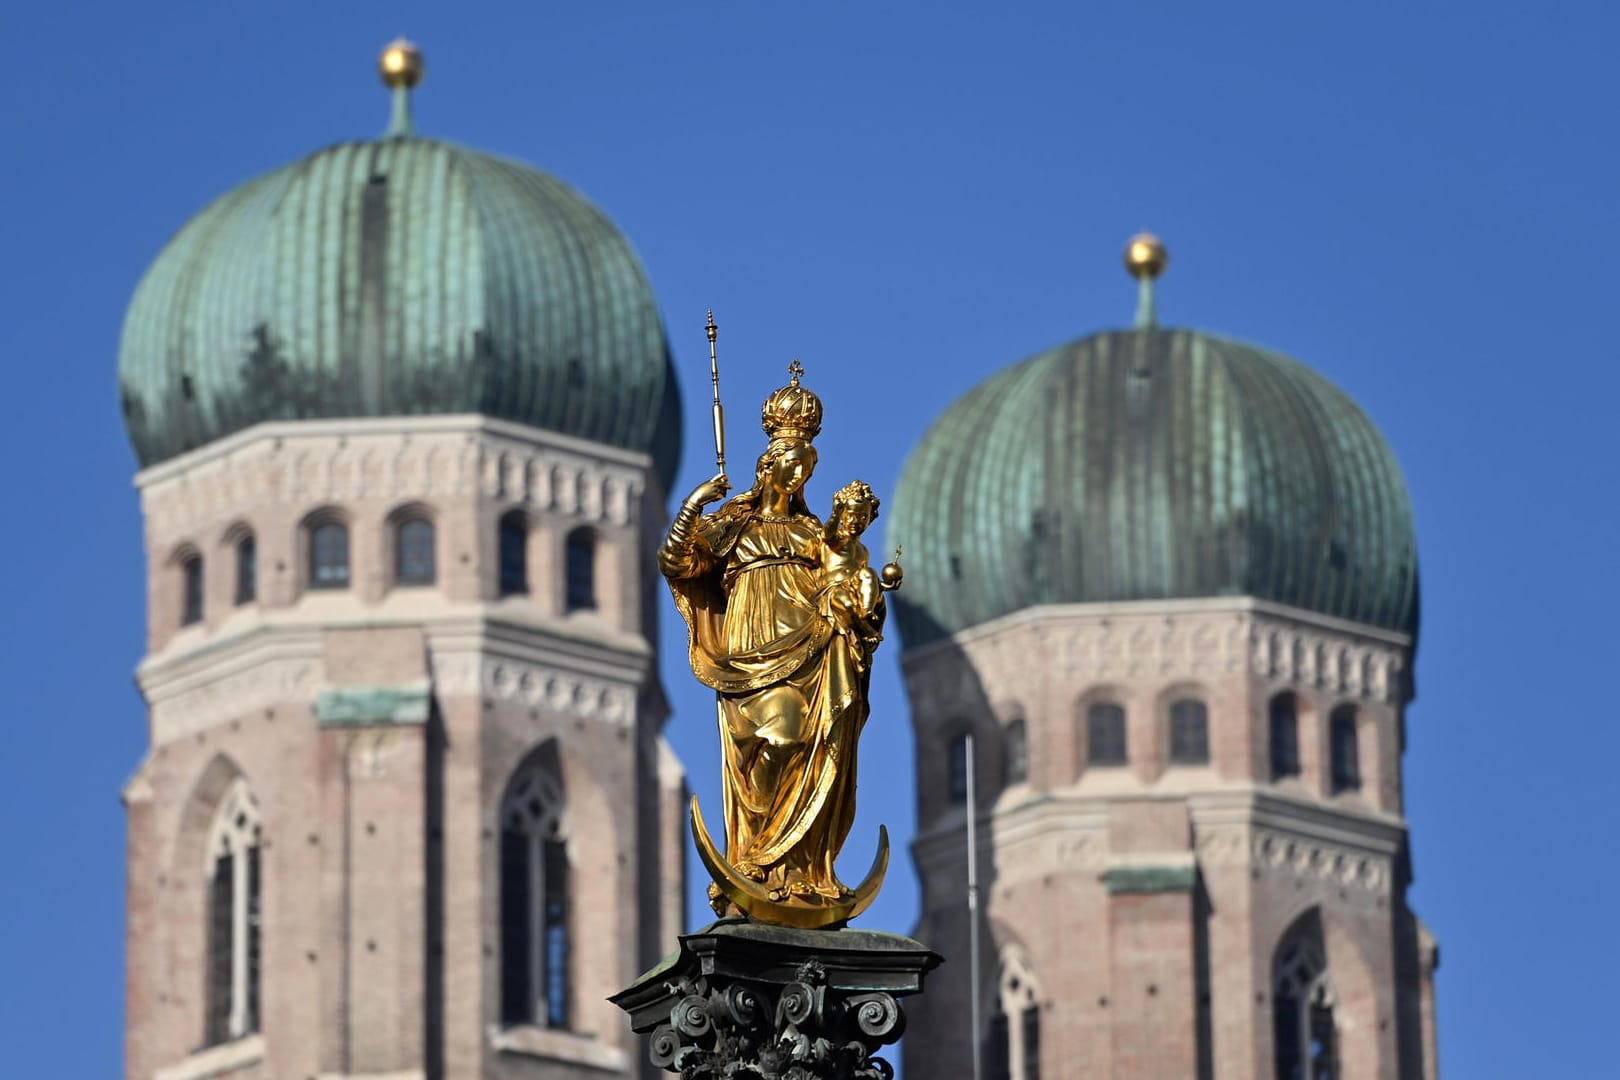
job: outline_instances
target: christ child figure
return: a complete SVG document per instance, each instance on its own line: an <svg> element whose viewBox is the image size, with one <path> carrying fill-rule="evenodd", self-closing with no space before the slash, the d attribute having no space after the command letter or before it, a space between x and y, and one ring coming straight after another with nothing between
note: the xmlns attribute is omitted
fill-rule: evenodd
<svg viewBox="0 0 1620 1080"><path fill-rule="evenodd" d="M868 484L856 479L834 494L831 513L823 529L822 543L820 610L838 632L854 639L863 665L880 640L885 610L883 595L885 587L878 574L870 567L869 553L860 536L878 515L879 500Z"/></svg>

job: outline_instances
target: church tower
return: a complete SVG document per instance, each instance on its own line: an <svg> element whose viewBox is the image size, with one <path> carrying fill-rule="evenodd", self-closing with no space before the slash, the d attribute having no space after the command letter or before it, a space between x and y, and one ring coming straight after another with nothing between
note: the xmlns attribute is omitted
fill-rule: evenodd
<svg viewBox="0 0 1620 1080"><path fill-rule="evenodd" d="M1135 328L1105 332L1039 354L992 376L949 409L912 452L899 483L890 540L904 545L909 576L896 601L917 746L918 832L914 848L923 896L918 936L955 961L912 1008L907 1075L964 1075L977 1046L985 1080L1215 1078L1435 1080L1434 943L1405 903L1413 872L1402 798L1403 731L1418 624L1417 561L1408 499L1396 461L1373 425L1342 391L1294 360L1237 341L1156 324L1152 288L1167 259L1162 245L1144 234L1127 248L1127 266L1142 284ZM966 835L970 748L976 797L981 1025L971 1028Z"/></svg>
<svg viewBox="0 0 1620 1080"><path fill-rule="evenodd" d="M654 551L679 450L679 404L656 302L631 247L599 211L559 180L514 162L415 135L408 96L423 71L420 53L402 41L383 53L383 75L396 99L385 137L337 144L225 193L179 231L141 280L126 319L119 368L124 414L137 453L149 576L148 649L136 676L150 713L150 748L124 791L128 825L127 1077L485 1078L642 1076L641 1054L607 997L649 966L683 927L683 771L660 734L666 711L656 672Z"/></svg>

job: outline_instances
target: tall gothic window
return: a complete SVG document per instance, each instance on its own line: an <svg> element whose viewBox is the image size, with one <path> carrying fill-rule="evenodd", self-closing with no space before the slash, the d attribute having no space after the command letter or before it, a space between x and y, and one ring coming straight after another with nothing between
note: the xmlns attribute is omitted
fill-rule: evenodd
<svg viewBox="0 0 1620 1080"><path fill-rule="evenodd" d="M309 527L309 584L312 589L339 589L348 587L350 582L349 537L347 526L340 522L328 519L315 522Z"/></svg>
<svg viewBox="0 0 1620 1080"><path fill-rule="evenodd" d="M1181 699L1171 704L1169 713L1170 727L1170 761L1175 764L1196 765L1208 764L1209 759L1207 706L1201 701L1193 699Z"/></svg>
<svg viewBox="0 0 1620 1080"><path fill-rule="evenodd" d="M969 736L965 733L954 736L948 746L948 794L951 805L961 805L966 803L968 795L969 767Z"/></svg>
<svg viewBox="0 0 1620 1080"><path fill-rule="evenodd" d="M1289 693L1280 693L1271 700L1269 708L1269 740L1271 775L1273 780L1300 775L1300 767L1297 707L1296 697Z"/></svg>
<svg viewBox="0 0 1620 1080"><path fill-rule="evenodd" d="M257 561L256 540L253 534L249 533L240 538L236 543L236 567L235 604L241 605L253 602L257 594Z"/></svg>
<svg viewBox="0 0 1620 1080"><path fill-rule="evenodd" d="M215 818L208 845L205 1028L205 1044L212 1045L243 1037L260 1029L261 892L261 823L257 806L244 780L236 779L227 790Z"/></svg>
<svg viewBox="0 0 1620 1080"><path fill-rule="evenodd" d="M395 583L402 585L431 585L436 579L435 552L435 529L432 522L418 513L399 520L395 528Z"/></svg>
<svg viewBox="0 0 1620 1080"><path fill-rule="evenodd" d="M1041 1028L1039 995L1027 957L1019 946L1009 946L1003 951L997 991L982 1052L984 1060L984 1074L991 1080L1041 1080Z"/></svg>
<svg viewBox="0 0 1620 1080"><path fill-rule="evenodd" d="M529 592L527 561L527 549L528 531L526 518L521 510L512 510L501 517L498 528L498 545L499 595L506 596Z"/></svg>
<svg viewBox="0 0 1620 1080"><path fill-rule="evenodd" d="M204 590L204 565L202 557L194 552L184 557L181 563L182 579L182 610L181 621L182 625L192 625L203 620L205 599Z"/></svg>
<svg viewBox="0 0 1620 1080"><path fill-rule="evenodd" d="M596 540L589 528L578 528L569 534L566 541L565 562L566 610L594 609L597 605L595 582Z"/></svg>
<svg viewBox="0 0 1620 1080"><path fill-rule="evenodd" d="M1018 718L1010 722L1005 730L1003 745L1003 776L1004 784L1009 786L1027 781L1029 764L1027 726L1024 719Z"/></svg>
<svg viewBox="0 0 1620 1080"><path fill-rule="evenodd" d="M1336 1080L1340 1077L1336 1020L1334 1014L1335 999L1326 963L1319 912L1314 910L1301 917L1279 945L1273 972L1274 1042L1277 1080Z"/></svg>
<svg viewBox="0 0 1620 1080"><path fill-rule="evenodd" d="M1330 715L1330 742L1331 786L1334 793L1357 790L1361 787L1357 733L1357 712L1355 706L1346 704L1336 707Z"/></svg>
<svg viewBox="0 0 1620 1080"><path fill-rule="evenodd" d="M546 762L535 759L515 776L503 805L501 824L501 997L503 1022L509 1025L530 1024L559 1029L570 1027L570 942L569 863L563 821L564 805L560 786Z"/></svg>
<svg viewBox="0 0 1620 1080"><path fill-rule="evenodd" d="M1128 762L1126 735L1126 715L1123 707L1114 703L1095 703L1088 707L1086 715L1087 765L1111 766L1124 765Z"/></svg>

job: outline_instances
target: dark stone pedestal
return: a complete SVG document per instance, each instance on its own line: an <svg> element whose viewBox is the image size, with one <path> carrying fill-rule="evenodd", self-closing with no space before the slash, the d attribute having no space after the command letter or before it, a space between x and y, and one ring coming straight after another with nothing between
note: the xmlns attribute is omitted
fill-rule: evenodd
<svg viewBox="0 0 1620 1080"><path fill-rule="evenodd" d="M803 930L762 924L739 918L725 918L680 939L680 949L610 1000L630 1014L633 1031L651 1034L649 1053L654 1065L692 1080L891 1080L894 1069L875 1052L900 1038L905 1026L898 998L921 992L923 978L942 958L908 937L866 930Z"/></svg>

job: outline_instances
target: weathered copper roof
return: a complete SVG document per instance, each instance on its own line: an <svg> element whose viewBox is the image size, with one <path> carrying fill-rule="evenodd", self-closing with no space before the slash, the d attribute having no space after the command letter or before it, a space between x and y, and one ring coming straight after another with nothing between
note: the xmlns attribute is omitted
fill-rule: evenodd
<svg viewBox="0 0 1620 1080"><path fill-rule="evenodd" d="M1037 604L1247 595L1415 635L1418 616L1416 549L1407 495L1396 461L1374 426L1347 395L1305 366L1275 353L1189 330L1147 328L1103 333L1042 353L993 376L956 403L932 426L907 460L897 491L888 542L905 545L906 586L894 596L904 644L911 647Z"/></svg>
<svg viewBox="0 0 1620 1080"><path fill-rule="evenodd" d="M679 459L679 402L656 302L634 252L608 219L567 184L523 165L434 140L397 137L339 144L244 184L207 206L171 240L141 281L126 317L119 364L125 418L139 459L146 466L265 419L477 412L653 454L666 489Z"/></svg>

